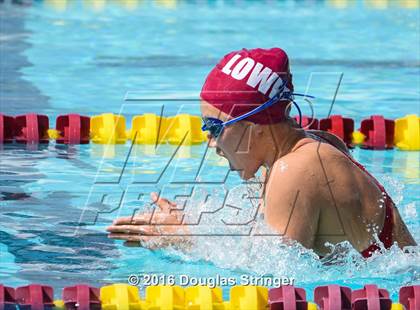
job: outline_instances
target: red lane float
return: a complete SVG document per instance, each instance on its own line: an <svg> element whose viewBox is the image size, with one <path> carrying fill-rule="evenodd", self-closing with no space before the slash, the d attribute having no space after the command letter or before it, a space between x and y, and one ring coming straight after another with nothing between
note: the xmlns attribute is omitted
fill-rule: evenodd
<svg viewBox="0 0 420 310"><path fill-rule="evenodd" d="M336 135L342 139L346 143L348 147L353 147L352 140L352 134L354 130L354 120L350 118L345 118L340 115L333 115L328 118L320 120L319 127L320 130L326 131Z"/></svg>
<svg viewBox="0 0 420 310"><path fill-rule="evenodd" d="M64 144L86 144L90 142L89 131L90 133L90 118L86 116L82 116L78 114L69 114L67 115L61 115L57 117L56 122L56 129L60 136L56 141L57 143Z"/></svg>
<svg viewBox="0 0 420 310"><path fill-rule="evenodd" d="M367 119L362 120L360 130L366 137L365 141L361 145L362 148L380 150L389 149L393 149L394 131L395 125L393 120L386 119L380 115L374 115Z"/></svg>
<svg viewBox="0 0 420 310"><path fill-rule="evenodd" d="M15 310L16 308L15 289L11 287L7 287L0 284L0 309L3 310Z"/></svg>
<svg viewBox="0 0 420 310"><path fill-rule="evenodd" d="M48 133L49 125L49 120L46 115L42 115L31 113L32 114L21 115L15 117L15 127L16 129L15 134L16 134L15 138L16 142L21 143L48 143L49 141Z"/></svg>
<svg viewBox="0 0 420 310"><path fill-rule="evenodd" d="M82 144L89 143L91 134L93 142L110 144L117 143L125 143L127 135L130 135L130 131L125 131L125 121L123 116L117 116L111 113L89 117L76 114L61 115L57 117L55 130L49 130L49 121L47 116L33 113L14 117L0 114L0 144L13 142L34 144L39 143L48 143L50 138L58 143L69 144ZM395 120L386 119L380 115L374 115L360 123L360 131L354 131L354 120L337 115L333 115L328 118L318 120L309 116L302 116L302 126L306 129L321 130L329 132L341 138L351 149L356 145L369 149L392 149L394 144L400 150L411 150L415 151L420 149L420 140L419 127L420 119L415 113ZM202 143L206 140L198 125L199 121L197 116L189 115L181 115L191 124L187 126L183 122L180 126L187 131L194 130L196 138L186 145ZM185 133L181 130L171 130L170 134L163 139L159 140L159 143L176 143L181 141ZM155 130L142 133L142 137L137 137L135 143L143 144L153 140ZM150 114L135 117L145 118L156 119L156 115ZM101 120L99 127L94 125L93 119ZM167 120L178 119L180 115L173 117L168 117ZM137 130L133 127L131 131L131 135ZM293 117L298 121L300 117ZM106 117L107 121L103 122Z"/></svg>
<svg viewBox="0 0 420 310"><path fill-rule="evenodd" d="M9 143L13 142L15 133L15 121L14 117L5 115L4 114L0 114L0 144L5 143Z"/></svg>
<svg viewBox="0 0 420 310"><path fill-rule="evenodd" d="M321 309L326 310L351 310L351 290L349 287L345 287L337 285L329 285L325 286L315 287L314 294L315 303L319 305Z"/></svg>
<svg viewBox="0 0 420 310"><path fill-rule="evenodd" d="M307 129L319 130L319 123L318 119L303 115L301 120L301 124L302 128ZM295 121L299 123L299 116L296 116L294 117Z"/></svg>
<svg viewBox="0 0 420 310"><path fill-rule="evenodd" d="M377 285L365 285L363 289L355 290L352 293L351 297L353 305L352 309L357 310L365 310L367 309L372 310L376 310L391 309L392 303L391 299L389 298L389 294L387 290L383 289L378 289Z"/></svg>
<svg viewBox="0 0 420 310"><path fill-rule="evenodd" d="M417 286L409 286L400 288L399 293L399 302L404 306L406 310L416 310L420 309L420 285L415 285Z"/></svg>
<svg viewBox="0 0 420 310"><path fill-rule="evenodd" d="M6 287L0 284L0 310L38 310L53 309L54 305L58 309L76 310L101 309L101 300L105 309L124 308L127 304L136 305L145 304L146 308L151 307L154 302L159 303L171 294L173 287L163 286L157 286L158 294L148 294L146 290L146 300L141 299L137 288L126 284L116 284L109 286L102 290L86 285L79 285L63 288L62 299L54 301L53 287L34 284L17 288ZM314 288L314 299L320 310L384 310L397 309L414 310L420 309L420 285L409 286L400 288L399 297L400 304L393 305L387 290L379 288L375 285L365 285L363 289L351 291L350 288L337 285L328 285ZM225 302L228 308L238 306L238 309L254 309L256 304L270 309L283 310L301 310L316 309L316 305L306 300L306 293L304 289L286 285L279 288L268 289L264 287L255 286L247 287L239 286L240 303L234 301L238 296L232 293L235 289L238 294L238 287L231 287L231 298ZM220 288L218 288L219 303L215 303L199 294L196 305L207 309L209 305L220 305L222 293ZM182 298L172 302L175 309L182 308ZM182 295L189 289L178 287L178 294ZM131 292L128 297L120 292Z"/></svg>
<svg viewBox="0 0 420 310"><path fill-rule="evenodd" d="M63 301L67 310L73 309L84 310L94 310L101 309L100 294L100 289L86 285L77 285L70 287L65 287L63 290L63 296L62 294Z"/></svg>
<svg viewBox="0 0 420 310"><path fill-rule="evenodd" d="M306 291L302 288L295 288L292 284L287 286L282 286L278 288L274 288L269 290L268 295L268 303L271 310L307 310L308 306L308 302L306 300Z"/></svg>
<svg viewBox="0 0 420 310"><path fill-rule="evenodd" d="M19 306L19 310L38 310L51 309L54 307L53 294L53 288L49 286L45 286L37 284L34 284L26 286L18 287L16 290L16 300Z"/></svg>

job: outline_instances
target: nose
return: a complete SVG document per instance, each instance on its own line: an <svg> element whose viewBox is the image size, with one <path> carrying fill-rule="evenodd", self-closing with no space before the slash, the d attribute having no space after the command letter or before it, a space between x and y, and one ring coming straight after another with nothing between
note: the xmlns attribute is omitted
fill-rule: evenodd
<svg viewBox="0 0 420 310"><path fill-rule="evenodd" d="M216 153L220 156L225 157L224 154L224 153L217 145L217 139L213 136L210 134L208 134L207 137L209 140L208 146L212 148L216 148Z"/></svg>
<svg viewBox="0 0 420 310"><path fill-rule="evenodd" d="M216 139L210 134L208 134L207 137L209 141L208 145L210 146L208 147L215 148L216 146Z"/></svg>

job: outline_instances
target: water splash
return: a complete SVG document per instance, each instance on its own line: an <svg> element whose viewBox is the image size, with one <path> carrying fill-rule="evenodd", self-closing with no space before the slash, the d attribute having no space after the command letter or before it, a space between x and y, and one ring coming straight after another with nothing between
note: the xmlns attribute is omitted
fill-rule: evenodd
<svg viewBox="0 0 420 310"><path fill-rule="evenodd" d="M415 204L415 202L413 202L408 204L407 204L404 209L404 214L403 212L404 217L409 218L417 218L418 216Z"/></svg>
<svg viewBox="0 0 420 310"><path fill-rule="evenodd" d="M289 277L294 278L297 285L308 287L319 285L323 283L337 283L354 287L369 283L377 283L386 288L393 294L397 293L398 287L418 282L420 278L420 246L414 246L401 249L396 245L386 250L382 245L381 250L368 258L363 258L352 246L349 242L343 242L335 245L326 244L331 250L331 254L321 260L313 250L307 249L298 243L282 238L265 225L263 217L256 216L252 224L255 228L249 236L239 235L219 234L223 231L232 232L220 225L208 225L209 232L217 232L217 237L211 236L196 236L192 237L194 245L187 254L180 254L188 261L206 260L221 268L232 270L242 273L248 273L260 275L271 275L277 277ZM237 189L235 198L241 201L241 190L250 192L250 186L242 185ZM415 213L415 208L412 206L407 209L410 214ZM260 189L255 184L251 192ZM262 228L266 235L258 235ZM206 208L205 203L196 209ZM267 234L270 230L273 234ZM215 202L209 200L210 204ZM255 202L250 205L255 206Z"/></svg>
<svg viewBox="0 0 420 310"><path fill-rule="evenodd" d="M394 177L389 175L382 175L379 180L385 187L388 193L392 198L395 204L398 205L403 201L404 195L403 197L404 191L404 184Z"/></svg>

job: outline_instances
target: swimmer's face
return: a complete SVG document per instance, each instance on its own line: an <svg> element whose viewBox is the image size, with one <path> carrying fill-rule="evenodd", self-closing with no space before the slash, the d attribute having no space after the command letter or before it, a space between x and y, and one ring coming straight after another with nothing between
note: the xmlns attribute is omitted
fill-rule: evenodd
<svg viewBox="0 0 420 310"><path fill-rule="evenodd" d="M216 138L209 134L208 137L210 147L216 148L216 153L229 161L230 168L238 172L241 178L246 180L253 177L263 163L262 156L262 149L258 142L259 126L245 120L226 126L223 130L221 134ZM230 116L204 101L201 101L201 107L202 117L210 117L219 119L225 121L231 118Z"/></svg>

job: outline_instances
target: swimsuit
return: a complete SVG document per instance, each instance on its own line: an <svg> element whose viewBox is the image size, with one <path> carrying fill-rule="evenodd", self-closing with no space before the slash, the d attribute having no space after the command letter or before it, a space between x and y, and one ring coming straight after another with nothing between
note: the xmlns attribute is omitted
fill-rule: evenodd
<svg viewBox="0 0 420 310"><path fill-rule="evenodd" d="M394 224L393 217L393 206L394 204L391 197L388 194L384 188L362 165L352 158L349 154L344 152L340 150L343 154L365 173L370 177L381 191L384 197L385 213L385 218L383 227L381 231L378 236L379 240L383 243L384 247L387 249L391 247L393 243L392 234ZM362 256L366 258L371 256L373 252L381 249L375 242L366 249L361 252ZM312 138L321 142L325 142L335 147L329 140L324 137L319 136L314 133L306 132L306 135Z"/></svg>

